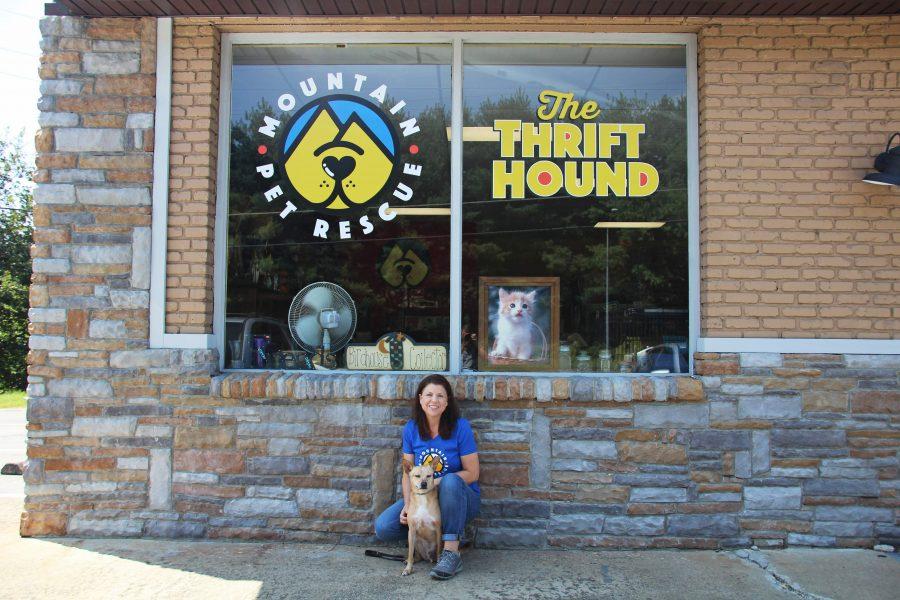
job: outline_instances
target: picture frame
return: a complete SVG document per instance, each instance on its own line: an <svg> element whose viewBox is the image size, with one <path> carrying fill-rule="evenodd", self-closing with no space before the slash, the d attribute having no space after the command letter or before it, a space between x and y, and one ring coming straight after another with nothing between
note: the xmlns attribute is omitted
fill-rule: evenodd
<svg viewBox="0 0 900 600"><path fill-rule="evenodd" d="M479 281L478 370L483 371L554 371L558 369L560 300L560 285L558 277L500 277L482 276ZM510 309L514 312L528 312L524 315L515 315L507 311L500 313L500 293L502 289L505 298L516 306ZM523 311L521 305L530 301L534 303ZM530 341L526 341L526 329L530 336Z"/></svg>

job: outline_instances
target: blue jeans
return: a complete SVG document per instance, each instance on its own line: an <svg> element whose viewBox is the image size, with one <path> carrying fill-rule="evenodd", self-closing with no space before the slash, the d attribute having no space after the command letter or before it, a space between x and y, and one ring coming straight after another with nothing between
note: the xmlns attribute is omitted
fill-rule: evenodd
<svg viewBox="0 0 900 600"><path fill-rule="evenodd" d="M473 490L456 473L452 473L442 477L439 489L439 499L442 527L442 541L456 541L460 539L467 523L477 517L480 507L480 495ZM401 498L378 516L375 522L375 534L381 541L391 542L407 539L408 527L400 523L400 515L404 503Z"/></svg>

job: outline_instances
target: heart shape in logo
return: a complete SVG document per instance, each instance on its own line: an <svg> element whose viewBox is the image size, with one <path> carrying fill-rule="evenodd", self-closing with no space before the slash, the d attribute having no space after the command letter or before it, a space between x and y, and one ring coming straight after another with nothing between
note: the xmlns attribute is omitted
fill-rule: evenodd
<svg viewBox="0 0 900 600"><path fill-rule="evenodd" d="M332 156L326 156L323 160L322 164L325 171L332 178L339 181L350 175L356 167L356 160L350 156L346 156L339 158Z"/></svg>

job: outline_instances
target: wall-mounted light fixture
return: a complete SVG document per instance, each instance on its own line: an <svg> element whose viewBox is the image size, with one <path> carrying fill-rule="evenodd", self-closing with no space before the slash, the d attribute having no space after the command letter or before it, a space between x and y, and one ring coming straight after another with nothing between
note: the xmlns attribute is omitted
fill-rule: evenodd
<svg viewBox="0 0 900 600"><path fill-rule="evenodd" d="M900 186L900 145L894 148L890 148L891 144L895 137L900 137L900 131L890 136L885 151L876 157L874 166L877 172L867 174L863 179L864 182L881 185L885 185Z"/></svg>

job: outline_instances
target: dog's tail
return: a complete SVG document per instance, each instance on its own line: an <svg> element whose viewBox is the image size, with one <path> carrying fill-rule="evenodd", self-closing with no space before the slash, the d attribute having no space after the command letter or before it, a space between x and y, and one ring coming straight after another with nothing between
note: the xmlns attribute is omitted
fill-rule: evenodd
<svg viewBox="0 0 900 600"><path fill-rule="evenodd" d="M367 556L381 558L396 561L402 562L406 561L406 557L400 555L394 554L390 554L375 550L368 549L363 553Z"/></svg>

